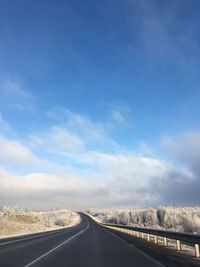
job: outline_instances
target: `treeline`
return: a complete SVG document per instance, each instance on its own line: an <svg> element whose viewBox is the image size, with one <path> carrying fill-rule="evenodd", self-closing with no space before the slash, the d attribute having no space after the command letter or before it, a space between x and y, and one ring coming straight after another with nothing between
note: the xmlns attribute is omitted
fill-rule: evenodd
<svg viewBox="0 0 200 267"><path fill-rule="evenodd" d="M129 210L95 209L90 209L86 211L94 216L98 217L102 222L106 223L110 223L121 224L130 226L154 228L184 232L200 233L200 207L189 207L184 208L164 207L158 207L160 208L138 209Z"/></svg>

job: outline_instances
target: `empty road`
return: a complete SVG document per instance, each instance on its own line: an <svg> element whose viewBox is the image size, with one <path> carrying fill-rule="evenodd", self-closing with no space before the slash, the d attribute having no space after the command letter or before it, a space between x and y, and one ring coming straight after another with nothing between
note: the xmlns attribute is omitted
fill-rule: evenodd
<svg viewBox="0 0 200 267"><path fill-rule="evenodd" d="M27 267L31 266L36 267L69 267L73 266L80 267L86 266L99 267L128 267L141 266L154 267L163 266L139 250L135 248L109 231L96 224L86 215L82 214L82 223L76 227L53 232L35 235L19 239L4 241L0 241L0 267Z"/></svg>

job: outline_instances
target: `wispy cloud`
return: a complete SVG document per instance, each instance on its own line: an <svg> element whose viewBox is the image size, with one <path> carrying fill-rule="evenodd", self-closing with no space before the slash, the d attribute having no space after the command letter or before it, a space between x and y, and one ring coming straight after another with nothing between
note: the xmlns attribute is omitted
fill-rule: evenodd
<svg viewBox="0 0 200 267"><path fill-rule="evenodd" d="M110 115L111 123L113 119L113 123L121 123L126 124L130 123L130 118L132 115L132 110L127 103L120 101L114 101L116 102L107 103L106 105L109 111Z"/></svg>
<svg viewBox="0 0 200 267"><path fill-rule="evenodd" d="M141 153L143 155L151 157L155 157L156 156L155 153L151 147L144 142L140 142L138 145L139 149L139 153Z"/></svg>
<svg viewBox="0 0 200 267"><path fill-rule="evenodd" d="M6 133L10 132L12 127L11 126L9 122L3 118L2 114L0 112L0 135L2 133Z"/></svg>
<svg viewBox="0 0 200 267"><path fill-rule="evenodd" d="M38 148L55 155L66 156L68 156L83 152L85 148L85 144L83 138L74 133L71 132L66 128L59 126L54 126L47 131L40 133L33 134L29 137L30 143L33 148Z"/></svg>
<svg viewBox="0 0 200 267"><path fill-rule="evenodd" d="M115 127L110 120L110 116L103 121L97 121L91 120L88 116L81 114L73 112L70 110L62 107L58 107L49 111L48 111L47 115L54 120L56 124L64 130L65 129L75 136L79 136L87 147L87 149L98 149L102 148L102 150L111 147L114 149L121 147L110 137L112 130L112 128Z"/></svg>
<svg viewBox="0 0 200 267"><path fill-rule="evenodd" d="M65 127L69 128L72 131L74 131L79 134L85 137L86 139L89 135L90 137L90 141L93 140L98 140L105 137L106 131L106 130L102 122L95 122L85 115L73 112L70 110L66 108L62 107L58 107L51 110L47 113L49 117L60 123Z"/></svg>
<svg viewBox="0 0 200 267"><path fill-rule="evenodd" d="M0 92L1 100L5 102L9 106L11 106L19 110L24 111L32 111L34 104L34 98L31 92L25 87L24 83L20 79L15 76L12 75L5 78L1 79L0 84Z"/></svg>

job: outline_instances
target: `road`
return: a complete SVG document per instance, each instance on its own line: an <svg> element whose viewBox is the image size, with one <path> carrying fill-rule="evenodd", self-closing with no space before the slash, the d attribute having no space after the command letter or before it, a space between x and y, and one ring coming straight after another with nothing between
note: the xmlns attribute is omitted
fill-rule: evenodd
<svg viewBox="0 0 200 267"><path fill-rule="evenodd" d="M114 234L98 225L90 218L82 213L82 221L79 226L49 233L40 234L12 240L0 242L0 267L67 267L81 267L85 266L90 267L127 267L131 266L146 267L159 267L163 266L136 248Z"/></svg>

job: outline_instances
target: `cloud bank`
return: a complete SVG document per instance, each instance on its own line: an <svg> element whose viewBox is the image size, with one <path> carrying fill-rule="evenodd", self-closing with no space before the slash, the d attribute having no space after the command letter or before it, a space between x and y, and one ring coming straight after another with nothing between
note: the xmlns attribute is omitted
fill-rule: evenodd
<svg viewBox="0 0 200 267"><path fill-rule="evenodd" d="M55 113L52 121L53 125L39 132L32 132L23 140L10 138L9 134L0 134L0 185L1 189L0 200L1 205L16 204L24 206L32 206L39 209L49 208L58 206L70 208L105 207L140 207L166 205L194 205L199 203L200 199L198 189L200 185L200 159L199 155L200 141L200 132L188 132L174 138L170 137L164 139L165 149L169 150L177 164L161 159L154 152L150 153L147 145L143 143L137 146L142 148L139 153L122 147L113 140L110 135L110 128L107 123L103 124L91 121L90 119L67 110L63 117ZM5 120L1 117L1 126L6 126Z"/></svg>

